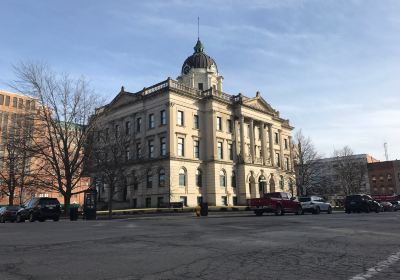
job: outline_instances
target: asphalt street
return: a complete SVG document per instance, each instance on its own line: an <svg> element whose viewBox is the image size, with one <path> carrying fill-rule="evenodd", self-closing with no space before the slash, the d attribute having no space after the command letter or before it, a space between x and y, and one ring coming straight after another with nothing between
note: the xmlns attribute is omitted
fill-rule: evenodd
<svg viewBox="0 0 400 280"><path fill-rule="evenodd" d="M132 218L115 220L40 222L18 224L14 223L0 224L0 279L86 279L116 279L123 280L146 279L347 279L355 280L370 279L400 279L400 212L359 214L347 214L341 213L297 216L293 215L278 216L268 215L257 217L250 212L232 212L228 213L213 213L208 217L195 217L192 213L158 216L139 216Z"/></svg>

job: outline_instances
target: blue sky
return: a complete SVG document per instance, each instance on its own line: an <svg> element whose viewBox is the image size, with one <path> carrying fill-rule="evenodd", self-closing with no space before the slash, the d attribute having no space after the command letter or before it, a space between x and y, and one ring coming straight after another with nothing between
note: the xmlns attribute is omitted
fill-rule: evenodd
<svg viewBox="0 0 400 280"><path fill-rule="evenodd" d="M86 77L98 94L110 99L116 95L123 84L128 91L136 91L170 77L176 78L186 57L192 53L197 37L197 16L201 16L200 36L206 52L216 60L219 70L224 77L224 91L233 94L240 92L253 97L258 89L265 99L298 129L302 129L304 134L310 136L318 150L329 157L334 149L348 145L357 153L368 153L379 159L384 160L383 142L388 142L390 160L400 158L400 0L308 0L224 1L220 0L186 1L181 0L161 1L127 1L77 0L61 1L47 0L25 1L1 0L0 7L0 89L11 90L6 84L13 79L12 65L22 61L43 61L58 71Z"/></svg>

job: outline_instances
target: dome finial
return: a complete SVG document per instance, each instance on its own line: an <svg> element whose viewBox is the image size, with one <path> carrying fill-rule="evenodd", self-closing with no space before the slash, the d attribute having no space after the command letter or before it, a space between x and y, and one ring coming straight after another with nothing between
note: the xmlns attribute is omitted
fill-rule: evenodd
<svg viewBox="0 0 400 280"><path fill-rule="evenodd" d="M204 47L201 42L199 36L199 16L198 19L198 39L196 44L194 48L195 53L199 53L204 51Z"/></svg>

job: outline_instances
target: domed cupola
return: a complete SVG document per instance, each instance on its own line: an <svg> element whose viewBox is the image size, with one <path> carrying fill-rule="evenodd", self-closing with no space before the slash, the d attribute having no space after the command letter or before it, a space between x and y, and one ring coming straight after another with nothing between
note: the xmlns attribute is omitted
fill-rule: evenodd
<svg viewBox="0 0 400 280"><path fill-rule="evenodd" d="M194 53L185 60L182 66L181 70L181 74L178 78L178 81L188 86L202 90L206 90L212 87L222 91L222 83L223 77L219 75L217 66L215 60L206 54L204 52L204 47L199 38L194 48Z"/></svg>
<svg viewBox="0 0 400 280"><path fill-rule="evenodd" d="M200 68L212 70L218 72L217 66L214 59L204 53L204 47L200 40L198 39L196 44L194 48L194 53L185 60L182 67L181 73L182 75L187 74L189 73L190 69L195 68ZM214 68L216 69L211 69Z"/></svg>

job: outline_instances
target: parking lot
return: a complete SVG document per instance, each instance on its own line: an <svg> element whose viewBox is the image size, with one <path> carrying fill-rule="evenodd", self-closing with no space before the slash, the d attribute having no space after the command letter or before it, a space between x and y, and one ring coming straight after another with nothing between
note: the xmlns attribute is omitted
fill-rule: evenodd
<svg viewBox="0 0 400 280"><path fill-rule="evenodd" d="M126 219L71 222L67 220L17 224L13 223L0 224L0 279L189 279L400 279L400 212L359 214L348 214L341 213L297 216L293 215L277 216L271 215L256 217L250 212L231 212L227 213L213 213L208 217L196 217L191 213L157 216L138 216Z"/></svg>

